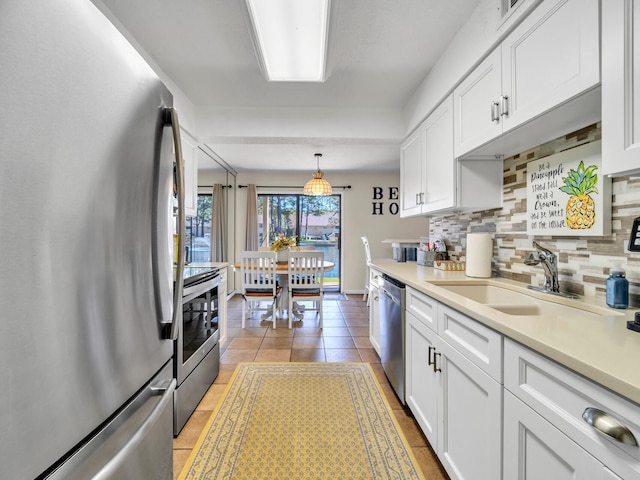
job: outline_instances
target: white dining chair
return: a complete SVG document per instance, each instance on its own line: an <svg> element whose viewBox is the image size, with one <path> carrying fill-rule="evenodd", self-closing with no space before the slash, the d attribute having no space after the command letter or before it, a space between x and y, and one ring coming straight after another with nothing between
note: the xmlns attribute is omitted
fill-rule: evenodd
<svg viewBox="0 0 640 480"><path fill-rule="evenodd" d="M248 315L255 311L270 311L273 328L276 329L278 298L282 289L278 284L277 279L276 267L277 263L277 256L276 252L266 251L245 251L241 253L240 267L242 291L242 328L245 329L245 322ZM269 307L261 307L260 304L266 301L272 301ZM263 315L263 319L268 318ZM253 306L257 303L257 307Z"/></svg>
<svg viewBox="0 0 640 480"><path fill-rule="evenodd" d="M363 300L367 300L367 307L370 303L369 298L370 283L369 285L370 279L370 272L371 256L369 244L367 236L362 236L361 240L364 246L365 251L366 265L365 274L366 272L364 292L363 295Z"/></svg>
<svg viewBox="0 0 640 480"><path fill-rule="evenodd" d="M324 288L323 284L324 274L324 252L320 251L290 251L289 257L288 276L288 311L289 327L291 330L293 318L296 313L294 309L294 304L301 302L314 302L312 308L305 308L305 310L314 310L318 312L319 320L319 327L323 329L323 298Z"/></svg>

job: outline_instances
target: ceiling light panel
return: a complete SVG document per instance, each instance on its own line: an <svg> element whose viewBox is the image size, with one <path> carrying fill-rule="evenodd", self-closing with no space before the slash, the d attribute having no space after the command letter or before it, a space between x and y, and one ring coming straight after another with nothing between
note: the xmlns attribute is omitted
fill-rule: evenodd
<svg viewBox="0 0 640 480"><path fill-rule="evenodd" d="M325 71L327 44L330 0L246 0L262 65L268 80L274 81L323 82L325 78Z"/></svg>

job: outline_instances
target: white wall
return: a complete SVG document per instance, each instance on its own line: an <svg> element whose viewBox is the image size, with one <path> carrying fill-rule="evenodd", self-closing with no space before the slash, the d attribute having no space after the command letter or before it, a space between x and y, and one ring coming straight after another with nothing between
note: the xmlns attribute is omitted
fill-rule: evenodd
<svg viewBox="0 0 640 480"><path fill-rule="evenodd" d="M400 181L399 172L385 173L356 173L333 175L329 172L325 172L325 178L333 185L352 185L351 189L346 190L334 189L334 193L342 194L343 215L342 220L342 288L345 293L363 293L365 278L365 255L360 236L368 236L373 258L388 258L392 256L391 246L380 243L387 238L415 238L428 235L429 226L427 217L404 219L389 213L389 187L399 187ZM281 174L240 172L237 177L238 186L253 183L257 185L286 185L301 186L311 178L311 172L296 174ZM245 249L246 229L246 188L236 188L236 254ZM290 189L277 191L273 189L261 188L257 193L300 193L302 190ZM372 202L384 202L383 215L373 215ZM373 187L382 187L385 199L373 200Z"/></svg>

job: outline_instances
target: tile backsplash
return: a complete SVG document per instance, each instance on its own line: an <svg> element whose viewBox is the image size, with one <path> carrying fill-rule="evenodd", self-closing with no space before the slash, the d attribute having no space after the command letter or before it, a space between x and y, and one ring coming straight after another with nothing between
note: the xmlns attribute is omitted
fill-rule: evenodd
<svg viewBox="0 0 640 480"><path fill-rule="evenodd" d="M634 218L640 216L640 177L620 177L612 179L612 224L611 235L598 237L564 236L527 236L527 163L581 145L601 139L601 124L598 123L515 155L504 160L503 206L499 209L430 218L430 237L444 239L452 259L459 259L465 255L467 233L480 232L490 232L494 234L494 252L491 274L534 285L543 285L543 269L538 266L528 266L523 263L525 256L533 250L532 241L537 241L558 255L560 290L600 299L604 303L606 279L615 260L625 269L630 286L630 307L640 308L640 254L628 252L626 248Z"/></svg>

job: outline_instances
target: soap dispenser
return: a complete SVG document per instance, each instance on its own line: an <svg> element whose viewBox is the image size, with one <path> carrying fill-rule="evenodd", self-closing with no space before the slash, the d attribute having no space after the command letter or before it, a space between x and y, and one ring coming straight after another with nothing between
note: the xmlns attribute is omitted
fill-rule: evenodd
<svg viewBox="0 0 640 480"><path fill-rule="evenodd" d="M610 270L610 275L606 281L606 302L608 306L613 308L624 309L628 308L629 286L628 281L625 277L625 270L618 265L614 265Z"/></svg>

